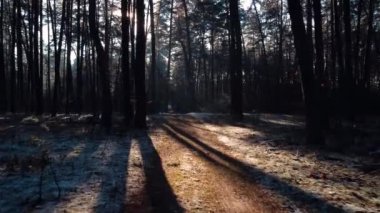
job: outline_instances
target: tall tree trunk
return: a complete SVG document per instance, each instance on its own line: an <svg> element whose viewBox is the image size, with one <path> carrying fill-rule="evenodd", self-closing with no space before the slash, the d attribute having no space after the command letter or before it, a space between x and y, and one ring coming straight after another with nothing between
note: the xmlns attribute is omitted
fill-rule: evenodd
<svg viewBox="0 0 380 213"><path fill-rule="evenodd" d="M283 0L280 0L280 5L279 22L279 39L278 43L279 49L278 60L279 70L278 70L280 78L284 74L283 63L283 43L284 37L283 14ZM277 81L281 80L278 77Z"/></svg>
<svg viewBox="0 0 380 213"><path fill-rule="evenodd" d="M242 118L243 114L242 103L242 53L241 30L239 13L238 0L229 0L230 18L230 40L231 38L230 45L230 73L231 95L231 114L238 118Z"/></svg>
<svg viewBox="0 0 380 213"><path fill-rule="evenodd" d="M66 44L67 48L66 53L67 54L66 59L66 113L67 113L71 112L72 108L73 85L72 69L71 62L71 53L72 33L72 10L73 4L72 0L67 0L67 5L66 26Z"/></svg>
<svg viewBox="0 0 380 213"><path fill-rule="evenodd" d="M0 23L0 112L5 112L7 109L7 97L6 86L5 82L6 82L5 76L5 72L4 53L4 46L3 41L4 37L3 34L4 8L5 8L4 4L4 0L1 0Z"/></svg>
<svg viewBox="0 0 380 213"><path fill-rule="evenodd" d="M146 128L146 103L145 80L145 57L146 41L144 29L144 1L137 0L136 5L137 25L136 48L136 69L134 70L135 74L135 82L136 104L135 126L139 128Z"/></svg>
<svg viewBox="0 0 380 213"><path fill-rule="evenodd" d="M83 62L82 64L83 56L83 49L84 39L81 40L82 32L82 28L84 28L84 23L82 27L81 26L81 9L80 11L81 5L81 0L77 0L77 51L77 57L76 62L77 62L76 66L77 72L76 81L76 108L77 113L82 113L83 105L83 100L82 102L83 96L83 85L82 72L82 68Z"/></svg>
<svg viewBox="0 0 380 213"><path fill-rule="evenodd" d="M27 58L28 64L28 103L30 112L35 112L36 107L35 98L35 89L36 85L35 83L34 60L34 56L33 52L34 48L33 49L34 44L33 40L33 22L34 24L33 16L32 5L28 4L27 6L28 10L28 28L29 36L28 34L29 43L28 54Z"/></svg>
<svg viewBox="0 0 380 213"><path fill-rule="evenodd" d="M21 0L16 0L17 2L17 21L16 25L17 31L17 72L18 78L17 76L18 86L17 90L18 88L19 107L20 109L24 109L25 102L24 99L24 87L23 62L22 43L22 21L21 4Z"/></svg>
<svg viewBox="0 0 380 213"><path fill-rule="evenodd" d="M362 85L366 88L368 89L370 85L370 80L369 82L370 77L371 51L372 42L373 30L373 21L375 1L374 0L370 0L369 4L368 23L366 46L365 53L364 72L364 76Z"/></svg>
<svg viewBox="0 0 380 213"><path fill-rule="evenodd" d="M339 82L339 88L341 88L343 86L344 82L343 83L344 77L344 70L343 55L342 48L341 29L341 23L340 25L341 20L340 7L338 7L338 0L334 0L334 4L335 26L335 37L337 54L338 64L338 73L339 79L338 84Z"/></svg>
<svg viewBox="0 0 380 213"><path fill-rule="evenodd" d="M215 68L214 64L215 52L214 48L215 38L215 34L214 25L213 28L211 31L210 45L211 47L210 63L211 69L210 84L211 96L211 100L214 100L215 98Z"/></svg>
<svg viewBox="0 0 380 213"><path fill-rule="evenodd" d="M344 106L347 107L347 116L352 119L353 114L353 110L351 101L353 89L352 56L352 48L351 27L351 15L350 0L343 0L344 16L344 20L345 42L345 66L344 85L343 89L345 104Z"/></svg>
<svg viewBox="0 0 380 213"><path fill-rule="evenodd" d="M188 97L191 103L188 108L193 109L195 106L195 93L194 88L195 90L194 83L194 79L192 67L192 50L191 46L190 25L190 19L188 15L188 9L187 5L186 0L182 0L183 7L185 15L186 35L186 49L187 54L186 63L186 75L185 73L186 78Z"/></svg>
<svg viewBox="0 0 380 213"><path fill-rule="evenodd" d="M326 83L326 76L324 67L325 67L323 39L322 23L321 4L321 0L313 0L314 24L315 22L315 45L316 53L315 70L316 80L317 98L320 104L321 112L320 116L323 123L323 128L328 130L329 126L329 122L327 104L327 89L325 85Z"/></svg>
<svg viewBox="0 0 380 213"><path fill-rule="evenodd" d="M123 93L122 97L123 103L123 110L125 123L128 125L130 124L133 117L133 113L131 104L130 95L130 90L131 88L130 83L129 50L129 26L130 22L128 14L128 0L122 0L121 4L122 22L122 57L121 61L123 81Z"/></svg>
<svg viewBox="0 0 380 213"><path fill-rule="evenodd" d="M171 60L172 42L172 32L173 16L173 12L174 0L171 0L170 15L169 29L169 33L168 58L167 68L166 75L166 89L165 106L164 108L167 112L170 99L170 72Z"/></svg>
<svg viewBox="0 0 380 213"><path fill-rule="evenodd" d="M324 57L323 38L322 25L321 4L321 0L313 0L314 24L315 22L315 41L316 57L315 72L317 77L317 81L319 85L324 84Z"/></svg>
<svg viewBox="0 0 380 213"><path fill-rule="evenodd" d="M294 42L296 50L296 54L298 58L298 62L301 70L302 84L303 87L306 110L306 118L307 140L310 143L323 143L324 140L322 132L322 123L320 117L320 109L318 108L317 91L315 85L315 81L313 73L313 61L310 44L309 37L307 34L303 20L302 8L301 5L300 0L288 0L288 5L291 22L291 25L294 38Z"/></svg>
<svg viewBox="0 0 380 213"><path fill-rule="evenodd" d="M89 0L89 19L90 33L95 46L96 47L97 59L99 70L99 74L101 79L102 95L102 124L108 131L112 124L112 104L110 88L108 59L107 54L104 49L101 43L99 35L99 30L96 24L96 0Z"/></svg>
<svg viewBox="0 0 380 213"><path fill-rule="evenodd" d="M151 105L153 110L151 111L155 112L157 107L156 101L157 103L156 96L156 75L155 71L156 67L156 41L155 32L154 13L154 9L153 0L149 0L150 10L150 21L151 27L150 25L151 33L151 50L152 48L151 57L151 61L150 80L150 89L152 101L152 103Z"/></svg>
<svg viewBox="0 0 380 213"><path fill-rule="evenodd" d="M357 17L356 34L356 39L354 49L354 80L355 86L358 84L360 68L360 60L359 56L360 48L360 43L361 37L360 39L361 29L361 17L363 5L363 0L359 0L358 5Z"/></svg>
<svg viewBox="0 0 380 213"><path fill-rule="evenodd" d="M16 33L16 1L13 1L13 3L11 15L11 33L10 52L10 102L10 110L13 114L15 112L16 108L16 72L15 57L15 53Z"/></svg>
<svg viewBox="0 0 380 213"><path fill-rule="evenodd" d="M260 41L263 49L263 53L262 53L263 55L264 61L265 59L264 63L266 63L267 57L266 58L267 53L266 52L265 37L262 25L262 22L259 15L255 0L253 0L252 3L253 4L256 16L256 18L258 25L260 36Z"/></svg>
<svg viewBox="0 0 380 213"><path fill-rule="evenodd" d="M39 48L39 79L38 85L39 85L38 89L39 89L38 93L39 103L41 108L41 112L39 112L40 114L44 111L43 84L44 86L43 81L44 72L43 74L44 66L44 58L43 39L43 18L44 20L43 13L43 0L40 0L39 3Z"/></svg>
<svg viewBox="0 0 380 213"><path fill-rule="evenodd" d="M334 24L335 26L335 16L334 18L335 13L335 9L334 4L335 0L331 0L330 3L330 8L331 6L330 13L330 19L331 25L330 23L331 39L330 45L331 47L331 75L330 73L331 78L332 88L335 89L336 87L336 50L335 45L336 47L335 38L335 33L337 33L333 30L335 30Z"/></svg>
<svg viewBox="0 0 380 213"><path fill-rule="evenodd" d="M55 12L56 10L56 4L55 0L54 1L54 9L53 11L50 4L50 11L52 19L53 27L53 38L55 53L54 52L55 60L54 59L55 66L54 64L55 75L53 99L52 116L55 116L58 110L59 105L59 101L58 99L60 95L60 86L61 88L60 79L60 70L61 54L62 46L63 34L65 27L66 2L67 1L63 2L62 12L59 36L58 41L57 38L57 16Z"/></svg>
<svg viewBox="0 0 380 213"><path fill-rule="evenodd" d="M43 84L42 80L43 76L40 72L41 70L39 58L39 35L38 33L40 29L39 28L40 2L40 0L33 0L33 17L34 27L33 44L34 42L33 48L34 48L33 52L34 64L33 62L34 67L33 67L35 78L34 77L35 85L35 95L36 101L35 99L36 106L35 111L37 115L38 115L42 114L43 110Z"/></svg>

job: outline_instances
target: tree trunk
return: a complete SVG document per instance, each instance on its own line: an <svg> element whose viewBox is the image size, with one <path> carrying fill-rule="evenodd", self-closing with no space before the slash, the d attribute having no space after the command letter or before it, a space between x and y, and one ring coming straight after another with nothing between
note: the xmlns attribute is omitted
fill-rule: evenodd
<svg viewBox="0 0 380 213"><path fill-rule="evenodd" d="M316 57L315 72L317 77L317 81L319 85L324 84L324 57L323 38L322 25L321 4L321 0L313 0L314 24L315 22L315 41Z"/></svg>
<svg viewBox="0 0 380 213"><path fill-rule="evenodd" d="M189 106L190 110L194 108L195 107L195 103L194 80L192 66L192 50L191 45L190 26L190 22L188 14L188 10L186 0L182 0L182 2L184 9L185 16L186 34L186 49L187 54L186 61L186 81L187 85L188 97L190 101L190 105Z"/></svg>
<svg viewBox="0 0 380 213"><path fill-rule="evenodd" d="M331 6L330 4L331 9L330 12L331 25L330 23L331 39L330 45L331 47L331 78L332 88L335 89L336 87L336 50L335 46L336 46L335 40L336 34L334 25L335 25L334 17L335 13L334 8L335 10L334 4L335 0L331 0L330 2Z"/></svg>
<svg viewBox="0 0 380 213"><path fill-rule="evenodd" d="M229 0L230 18L230 40L231 38L230 45L230 73L231 95L231 114L237 118L241 119L243 115L242 102L242 50L241 35L241 31L239 13L238 0Z"/></svg>
<svg viewBox="0 0 380 213"><path fill-rule="evenodd" d="M15 57L15 53L16 33L16 1L13 1L11 20L11 39L9 52L10 58L10 110L13 114L15 112L16 104L16 72Z"/></svg>
<svg viewBox="0 0 380 213"><path fill-rule="evenodd" d="M72 110L72 106L73 86L73 82L71 60L71 53L72 33L72 10L73 4L72 0L67 0L67 4L66 33L66 40L67 48L66 55L67 53L66 60L66 113L70 113Z"/></svg>
<svg viewBox="0 0 380 213"><path fill-rule="evenodd" d="M5 112L7 109L7 97L6 86L5 81L6 83L5 74L4 53L4 49L3 38L4 38L3 34L3 30L4 10L4 0L1 0L0 23L0 112Z"/></svg>
<svg viewBox="0 0 380 213"><path fill-rule="evenodd" d="M136 106L135 126L139 128L146 128L146 103L145 80L145 57L146 41L144 29L144 1L137 0L136 5L137 25L136 48L136 60L135 79Z"/></svg>
<svg viewBox="0 0 380 213"><path fill-rule="evenodd" d="M344 67L343 58L342 47L341 30L340 17L341 17L340 13L340 9L338 6L338 0L334 0L334 5L335 25L335 37L337 54L338 64L338 73L339 79L338 84L339 82L339 88L341 88L344 83L343 84L344 76Z"/></svg>
<svg viewBox="0 0 380 213"><path fill-rule="evenodd" d="M151 47L152 51L151 58L151 63L150 82L150 89L151 93L152 103L151 105L153 110L152 110L154 113L157 107L156 100L156 75L155 71L156 67L156 43L155 32L154 13L154 9L153 0L149 0L150 10L150 17L151 27L150 25L151 31Z"/></svg>
<svg viewBox="0 0 380 213"><path fill-rule="evenodd" d="M42 77L43 77L40 72L39 59L39 42L38 38L39 24L39 0L34 0L32 1L33 13L33 21L34 25L33 40L33 61L34 59L33 66L34 79L35 93L35 113L38 115L42 114L43 110L43 98Z"/></svg>
<svg viewBox="0 0 380 213"><path fill-rule="evenodd" d="M57 40L57 30L56 26L57 26L56 8L56 4L55 0L54 1L54 9L53 11L50 4L50 11L52 19L53 27L53 39L55 52L54 56L55 56L54 64L55 62L54 68L55 76L53 98L52 116L55 116L58 110L59 105L59 101L58 99L60 95L60 86L61 88L60 81L60 70L61 54L62 46L63 34L65 26L66 3L67 2L63 2L62 14L61 19L60 29L58 41Z"/></svg>
<svg viewBox="0 0 380 213"><path fill-rule="evenodd" d="M121 62L123 81L123 97L122 95L123 105L124 120L127 126L130 124L132 119L133 119L133 114L130 97L130 90L131 88L130 83L129 50L129 26L130 22L128 14L128 0L122 0L121 4L122 4L121 8L122 18L122 57Z"/></svg>
<svg viewBox="0 0 380 213"><path fill-rule="evenodd" d="M313 73L313 65L312 50L310 46L311 43L307 34L303 20L302 9L301 5L300 0L288 0L288 5L294 39L294 42L296 50L296 54L298 58L298 62L300 67L302 80L306 110L306 119L307 141L310 143L323 143L324 141L322 130L322 123L320 117L320 109L318 108L317 91L315 85L315 81Z"/></svg>
<svg viewBox="0 0 380 213"><path fill-rule="evenodd" d="M345 42L345 66L344 85L343 90L344 98L345 106L347 110L347 114L348 118L352 119L353 113L352 103L351 100L353 92L353 83L352 62L352 46L351 29L350 4L350 0L343 0L344 14L344 20Z"/></svg>
<svg viewBox="0 0 380 213"><path fill-rule="evenodd" d="M364 76L362 85L364 85L364 87L368 89L370 85L370 80L369 82L370 77L371 51L372 42L373 30L373 22L374 10L375 2L374 0L370 0L369 5L368 24L367 34L366 47L364 67Z"/></svg>
<svg viewBox="0 0 380 213"><path fill-rule="evenodd" d="M22 26L22 21L21 4L21 0L16 0L17 2L17 21L16 25L17 31L17 61L18 89L19 107L20 109L24 109L25 102L24 99L24 82L23 67L22 40L22 30L21 32Z"/></svg>
<svg viewBox="0 0 380 213"><path fill-rule="evenodd" d="M174 0L171 0L170 15L169 29L169 33L168 58L167 68L166 75L166 89L165 106L164 108L167 112L170 99L170 72L171 60L172 42L172 34L173 12Z"/></svg>
<svg viewBox="0 0 380 213"><path fill-rule="evenodd" d="M90 34L94 43L96 49L98 66L99 68L99 74L101 79L102 93L102 124L108 131L112 124L112 104L110 88L109 75L109 71L108 58L106 53L101 43L99 35L99 30L96 23L96 0L89 0L89 18Z"/></svg>
<svg viewBox="0 0 380 213"><path fill-rule="evenodd" d="M360 36L361 30L360 31L361 25L361 16L363 5L363 0L359 0L358 5L357 17L356 34L356 40L354 48L354 72L355 86L358 84L360 68L359 66L360 64L359 54L360 50L360 40L361 40Z"/></svg>
<svg viewBox="0 0 380 213"><path fill-rule="evenodd" d="M83 25L81 28L81 13L80 9L81 5L81 0L77 0L77 51L77 58L76 62L77 62L76 66L77 72L76 81L76 91L77 95L76 102L77 113L81 113L83 108L83 100L82 102L83 96L83 85L82 72L82 68L83 62L82 64L83 56L83 49L84 39L81 40L82 31L81 29L85 27Z"/></svg>

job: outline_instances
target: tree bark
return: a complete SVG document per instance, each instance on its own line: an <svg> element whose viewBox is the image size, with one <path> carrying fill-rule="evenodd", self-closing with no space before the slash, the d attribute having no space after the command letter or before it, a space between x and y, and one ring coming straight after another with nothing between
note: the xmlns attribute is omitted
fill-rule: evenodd
<svg viewBox="0 0 380 213"><path fill-rule="evenodd" d="M366 88L368 89L370 85L370 80L369 82L370 76L370 72L371 52L372 41L373 31L373 22L374 10L375 2L374 0L370 0L369 5L368 22L366 46L365 54L364 71L364 76L362 85Z"/></svg>
<svg viewBox="0 0 380 213"><path fill-rule="evenodd" d="M3 37L4 39L3 32L4 10L4 0L1 0L0 23L0 112L5 112L7 109L7 97L6 86L5 81L6 83L5 75L5 71L4 54L4 50Z"/></svg>
<svg viewBox="0 0 380 213"><path fill-rule="evenodd" d="M317 81L319 85L324 84L324 75L325 77L324 70L324 53L323 40L322 23L321 4L321 0L313 0L314 24L315 22L315 41L316 57L315 72L317 77Z"/></svg>
<svg viewBox="0 0 380 213"><path fill-rule="evenodd" d="M302 85L304 93L305 104L306 108L306 121L307 139L308 143L323 143L324 141L322 130L322 123L320 117L320 109L318 108L317 91L315 85L315 81L313 73L313 65L312 50L310 44L309 38L305 30L305 26L303 20L302 9L301 5L300 0L288 0L288 5L291 22L291 25L294 38L294 42L296 50L296 54L298 58L298 63L300 67L302 80Z"/></svg>
<svg viewBox="0 0 380 213"><path fill-rule="evenodd" d="M149 0L150 10L150 21L151 27L150 25L151 31L151 57L151 61L150 80L150 89L152 101L152 105L151 105L153 110L152 110L154 113L157 107L156 100L156 75L155 71L156 67L156 41L155 32L154 13L154 9L153 0Z"/></svg>
<svg viewBox="0 0 380 213"><path fill-rule="evenodd" d="M128 15L128 0L122 0L121 4L122 22L122 59L121 63L123 80L123 97L122 95L123 105L124 120L127 126L128 125L130 124L132 119L133 119L133 114L131 102L130 97L130 88L131 90L130 82L130 78L129 55L129 27L130 21Z"/></svg>
<svg viewBox="0 0 380 213"><path fill-rule="evenodd" d="M73 1L71 0L67 0L67 4L66 33L66 43L67 47L66 56L66 113L70 113L72 110L73 87L72 67L71 64L71 53L72 33L72 17Z"/></svg>
<svg viewBox="0 0 380 213"><path fill-rule="evenodd" d="M168 107L170 99L170 72L171 60L172 42L172 34L173 12L174 0L171 0L170 14L169 29L169 33L168 58L167 68L166 75L166 85L165 110L168 111Z"/></svg>
<svg viewBox="0 0 380 213"><path fill-rule="evenodd" d="M361 17L363 5L363 0L359 0L358 5L357 17L356 34L356 40L354 48L354 75L355 85L357 85L359 79L360 65L359 53L360 51L360 43L361 37L360 39L361 29Z"/></svg>
<svg viewBox="0 0 380 213"><path fill-rule="evenodd" d="M139 128L146 128L146 103L145 80L145 57L146 41L144 29L144 1L137 0L136 5L137 26L136 47L136 69L134 70L135 74L135 83L136 103L135 127Z"/></svg>
<svg viewBox="0 0 380 213"><path fill-rule="evenodd" d="M345 106L347 109L347 114L348 118L352 119L353 113L352 103L351 100L353 92L353 88L352 57L352 48L351 27L351 23L350 0L343 0L344 15L344 19L345 47L345 66L344 85L343 90Z"/></svg>
<svg viewBox="0 0 380 213"><path fill-rule="evenodd" d="M341 88L344 83L344 67L343 58L342 47L341 30L341 26L340 22L341 22L340 18L341 16L340 11L340 7L338 7L338 0L334 0L334 4L335 26L335 36L336 46L338 67L338 71L339 81L338 79L339 88Z"/></svg>
<svg viewBox="0 0 380 213"><path fill-rule="evenodd" d="M16 0L17 2L17 21L16 25L17 31L17 73L18 77L17 78L18 88L19 107L20 109L24 109L25 102L24 99L24 83L23 64L22 44L22 21L21 4L21 0Z"/></svg>
<svg viewBox="0 0 380 213"><path fill-rule="evenodd" d="M59 37L57 41L57 25L56 8L56 4L55 0L54 1L54 10L52 9L50 4L50 14L52 18L53 28L53 35L54 49L55 51L54 56L55 58L54 63L54 68L55 76L53 98L52 116L54 116L57 114L59 105L59 101L58 99L60 95L61 91L60 86L61 88L60 77L60 70L61 54L62 46L63 34L65 26L66 3L67 2L63 2L62 13L60 26Z"/></svg>
<svg viewBox="0 0 380 213"><path fill-rule="evenodd" d="M76 63L77 61L76 70L77 68L76 85L76 103L77 113L81 113L83 108L83 85L82 68L83 62L82 64L83 58L83 47L84 41L83 37L81 40L82 30L83 27L84 29L84 24L81 28L81 12L80 7L81 9L81 0L77 0L77 51L77 58Z"/></svg>
<svg viewBox="0 0 380 213"><path fill-rule="evenodd" d="M13 3L11 15L11 39L9 52L10 58L10 111L15 114L16 106L16 72L15 57L15 53L16 33L16 1L13 1Z"/></svg>
<svg viewBox="0 0 380 213"><path fill-rule="evenodd" d="M96 24L96 0L89 0L89 18L90 34L96 49L97 57L97 63L99 70L99 74L101 79L102 99L102 124L108 131L111 127L112 123L112 104L110 88L109 75L109 71L108 58L104 48L101 43L99 35L99 30Z"/></svg>
<svg viewBox="0 0 380 213"><path fill-rule="evenodd" d="M240 119L243 117L242 100L242 49L241 34L241 30L239 14L238 0L229 0L230 18L230 40L231 38L230 45L230 73L231 95L231 114L236 117Z"/></svg>
<svg viewBox="0 0 380 213"><path fill-rule="evenodd" d="M188 14L188 9L187 5L186 0L182 0L183 7L185 15L186 38L186 49L187 55L185 63L186 65L186 74L185 72L187 87L188 97L190 101L189 108L190 110L194 108L195 106L195 93L194 88L195 90L194 83L193 69L192 62L192 55L190 26L190 22Z"/></svg>

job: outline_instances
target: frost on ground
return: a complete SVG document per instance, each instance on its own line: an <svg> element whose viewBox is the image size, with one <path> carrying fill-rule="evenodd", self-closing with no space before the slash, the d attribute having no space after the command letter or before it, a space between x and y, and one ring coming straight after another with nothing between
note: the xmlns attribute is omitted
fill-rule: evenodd
<svg viewBox="0 0 380 213"><path fill-rule="evenodd" d="M150 117L148 131L134 130L126 130L119 126L121 119L115 119L115 124L111 134L104 133L97 123L100 118L90 115L59 115L55 118L44 116L0 115L0 212L204 212L317 212L321 211L372 212L380 212L380 176L377 164L379 159L375 156L380 144L374 139L379 138L378 123L366 119L356 128L366 130L359 134L360 149L353 147L361 152L337 153L304 146L304 125L302 117L298 116L273 114L245 114L245 121L237 122L222 114L191 113L186 115L163 114Z"/></svg>
<svg viewBox="0 0 380 213"><path fill-rule="evenodd" d="M256 179L268 188L272 188L279 193L292 200L290 193L299 193L300 196L308 194L332 204L343 211L354 212L380 212L380 184L379 157L373 155L380 147L378 140L380 136L379 131L374 131L374 125L368 126L368 123L359 123L357 129L362 133L352 136L356 138L356 144L346 150L349 152L345 154L309 148L304 145L303 127L304 125L301 117L286 115L264 114L245 114L245 122L237 122L228 119L224 116L204 114L200 115L190 113L191 117L183 118L168 118L168 122L218 150L251 167ZM296 186L297 190L291 189ZM297 192L300 188L302 193ZM360 153L355 153L356 149ZM260 172L253 171L258 169ZM370 120L374 124L379 125Z"/></svg>

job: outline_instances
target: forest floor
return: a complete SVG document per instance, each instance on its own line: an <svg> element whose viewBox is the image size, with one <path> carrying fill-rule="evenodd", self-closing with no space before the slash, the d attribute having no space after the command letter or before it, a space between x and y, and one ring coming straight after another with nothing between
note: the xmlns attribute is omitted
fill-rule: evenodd
<svg viewBox="0 0 380 213"><path fill-rule="evenodd" d="M301 116L277 114L245 114L244 120L238 122L223 114L191 113L187 114L162 114L150 116L148 122L149 126L148 130L126 130L121 125L121 119L116 119L112 132L108 134L104 133L91 115L60 115L55 118L44 116L39 117L16 115L0 115L0 212L266 212L380 212L380 173L379 169L380 135L380 118L364 118L355 126L357 133L351 135L356 143L351 147L345 147L346 153L338 153L315 147L306 146L304 142L304 122ZM345 137L331 136L329 140L344 140Z"/></svg>

